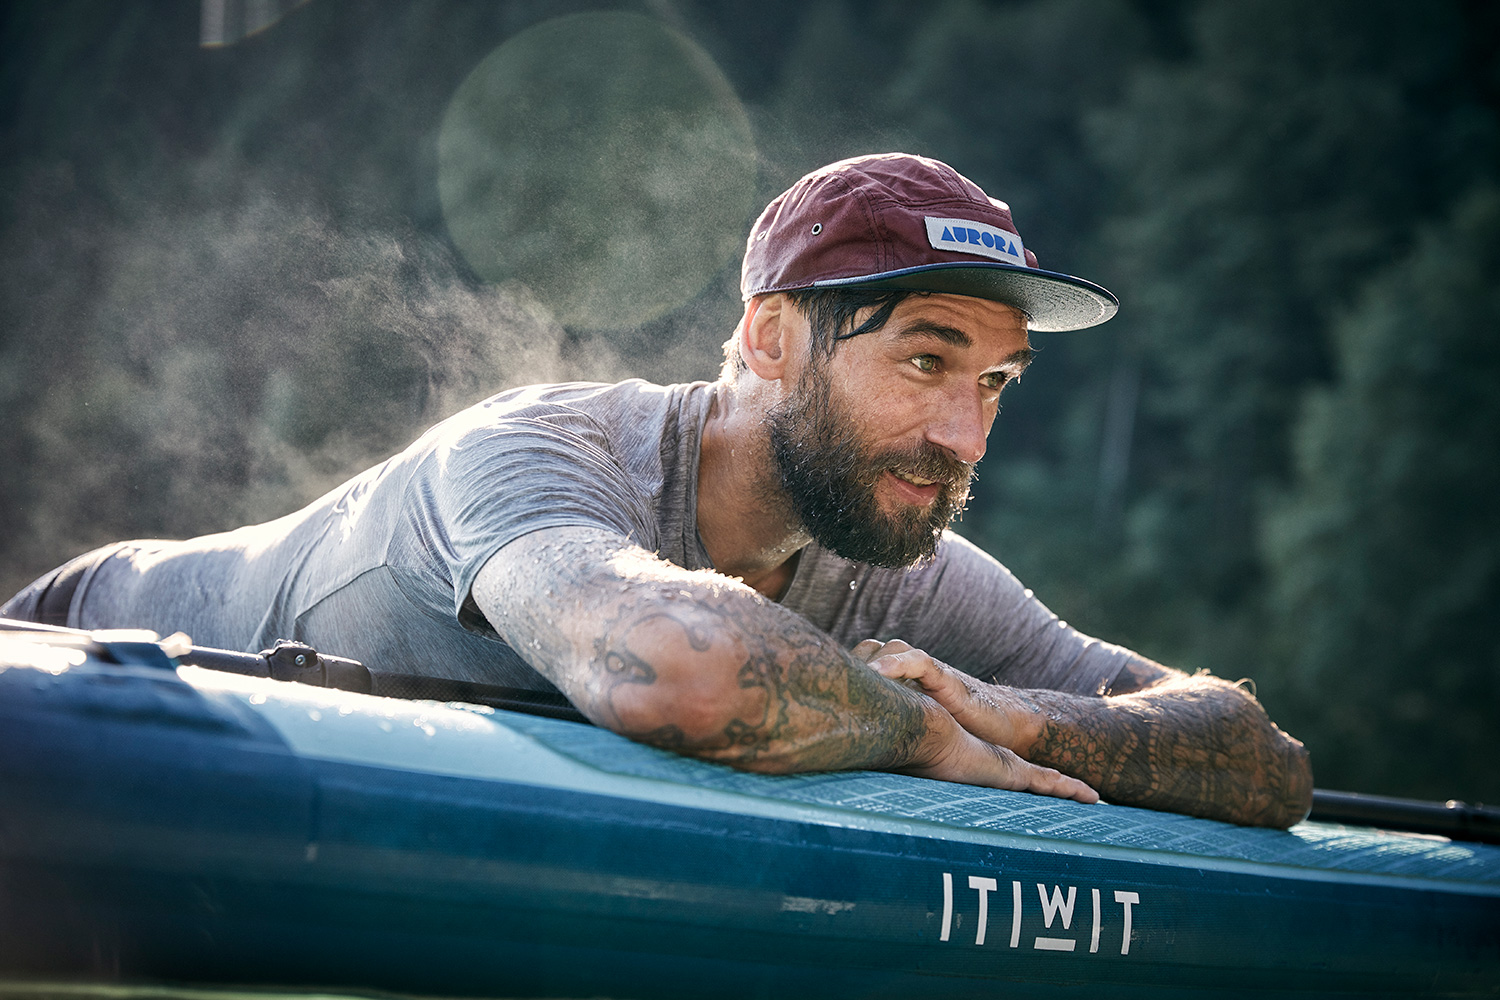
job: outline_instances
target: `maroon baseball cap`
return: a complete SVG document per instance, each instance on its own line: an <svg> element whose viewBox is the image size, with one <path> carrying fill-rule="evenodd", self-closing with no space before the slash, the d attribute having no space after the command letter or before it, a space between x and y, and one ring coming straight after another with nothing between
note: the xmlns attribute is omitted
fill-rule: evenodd
<svg viewBox="0 0 1500 1000"><path fill-rule="evenodd" d="M994 300L1024 311L1033 331L1066 331L1094 326L1113 317L1119 302L1111 292L1082 278L1040 269L1033 251L1025 248L1006 204L987 196L979 187L943 162L910 154L890 153L849 158L809 173L769 204L751 230L743 263L741 289L743 297L801 289L848 287L954 293Z"/></svg>

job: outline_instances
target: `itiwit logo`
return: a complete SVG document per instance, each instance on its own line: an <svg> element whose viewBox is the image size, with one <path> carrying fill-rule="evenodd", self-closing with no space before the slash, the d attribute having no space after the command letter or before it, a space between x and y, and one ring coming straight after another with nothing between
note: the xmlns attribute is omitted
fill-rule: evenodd
<svg viewBox="0 0 1500 1000"><path fill-rule="evenodd" d="M1026 267L1025 253L1021 238L1016 234L979 222L961 219L924 217L931 246L936 249L974 254Z"/></svg>

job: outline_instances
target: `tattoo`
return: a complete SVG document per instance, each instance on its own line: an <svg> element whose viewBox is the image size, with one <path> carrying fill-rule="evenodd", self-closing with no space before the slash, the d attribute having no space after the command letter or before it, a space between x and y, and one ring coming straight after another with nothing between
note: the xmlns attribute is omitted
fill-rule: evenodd
<svg viewBox="0 0 1500 1000"><path fill-rule="evenodd" d="M530 664L560 687L579 709L599 724L642 742L745 768L770 771L900 767L913 761L926 732L923 702L915 693L880 676L798 616L722 575L681 570L600 532L578 529L546 539L547 532L524 537L482 571L472 593L494 628ZM663 718L662 701L671 703L674 718Z"/></svg>
<svg viewBox="0 0 1500 1000"><path fill-rule="evenodd" d="M1310 805L1312 782L1305 749L1275 726L1252 696L1237 686L1206 675L1174 679L1131 694L1101 699L1072 696L1050 691L1028 691L1023 694L1043 718L1040 735L1025 756L1091 783L1105 798L1119 803L1193 814L1243 824L1285 828L1305 817Z"/></svg>

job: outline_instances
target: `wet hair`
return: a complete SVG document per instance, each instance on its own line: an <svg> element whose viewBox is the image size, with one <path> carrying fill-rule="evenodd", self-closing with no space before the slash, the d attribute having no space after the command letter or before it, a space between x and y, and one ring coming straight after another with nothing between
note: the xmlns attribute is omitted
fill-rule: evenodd
<svg viewBox="0 0 1500 1000"><path fill-rule="evenodd" d="M831 357L837 343L865 333L877 332L888 322L896 307L915 292L907 290L873 290L853 288L798 289L787 294L794 306L809 320L811 331L811 351L819 363ZM740 372L747 367L740 353L737 336L731 336L724 344L725 360L721 376L728 382L734 382ZM855 321L859 312L872 307L876 310L856 327Z"/></svg>

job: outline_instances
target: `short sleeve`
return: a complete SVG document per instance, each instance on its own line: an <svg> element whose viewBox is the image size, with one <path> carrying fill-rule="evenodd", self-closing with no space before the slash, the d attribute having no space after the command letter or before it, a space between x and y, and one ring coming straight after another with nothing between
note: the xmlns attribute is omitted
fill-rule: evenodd
<svg viewBox="0 0 1500 1000"><path fill-rule="evenodd" d="M494 422L459 429L431 450L420 473L411 480L405 509L415 557L450 584L453 613L461 615L474 580L485 562L509 542L540 529L565 526L596 527L615 532L648 549L656 548L655 524L643 486L632 479L609 449L609 438L592 417L564 405L540 404Z"/></svg>

